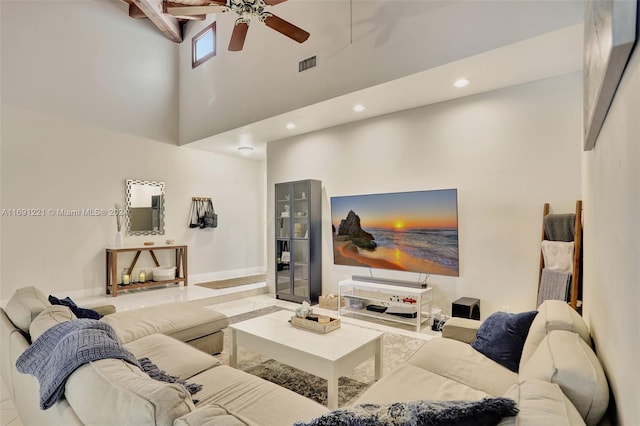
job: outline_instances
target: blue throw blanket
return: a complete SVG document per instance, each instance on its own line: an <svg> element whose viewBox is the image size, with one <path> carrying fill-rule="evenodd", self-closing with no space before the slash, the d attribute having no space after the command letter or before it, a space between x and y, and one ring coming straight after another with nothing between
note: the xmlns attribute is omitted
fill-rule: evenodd
<svg viewBox="0 0 640 426"><path fill-rule="evenodd" d="M44 410L50 408L62 397L67 379L76 369L88 362L109 358L122 359L136 366L140 366L134 355L122 347L113 328L108 324L89 319L78 319L58 324L47 330L17 359L16 366L19 372L35 376L40 384L40 408Z"/></svg>

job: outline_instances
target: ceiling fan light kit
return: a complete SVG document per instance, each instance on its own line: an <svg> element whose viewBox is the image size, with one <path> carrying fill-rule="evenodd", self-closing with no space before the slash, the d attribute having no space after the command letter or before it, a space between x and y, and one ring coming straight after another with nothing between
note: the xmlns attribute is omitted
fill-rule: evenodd
<svg viewBox="0 0 640 426"><path fill-rule="evenodd" d="M175 2L163 0L163 11L174 16L187 16L211 13L221 13L231 11L239 15L235 23L230 40L228 51L239 51L243 49L247 34L249 25L252 19L256 19L263 23L270 28L302 44L311 35L306 31L266 10L269 6L274 6L287 0L227 0L210 0L204 4L195 4L190 2L193 0L179 0Z"/></svg>

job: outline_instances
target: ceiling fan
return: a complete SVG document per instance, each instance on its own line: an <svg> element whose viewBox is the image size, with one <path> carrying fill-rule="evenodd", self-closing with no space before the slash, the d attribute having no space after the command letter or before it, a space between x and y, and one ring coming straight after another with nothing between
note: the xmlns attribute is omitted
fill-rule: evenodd
<svg viewBox="0 0 640 426"><path fill-rule="evenodd" d="M177 16L186 16L213 13L219 13L232 11L241 16L236 20L229 44L228 51L239 51L243 49L249 25L252 19L256 19L278 32L300 43L307 40L311 34L266 10L270 6L274 6L287 0L209 0L205 3L186 0L179 0L175 2L164 1L164 12Z"/></svg>

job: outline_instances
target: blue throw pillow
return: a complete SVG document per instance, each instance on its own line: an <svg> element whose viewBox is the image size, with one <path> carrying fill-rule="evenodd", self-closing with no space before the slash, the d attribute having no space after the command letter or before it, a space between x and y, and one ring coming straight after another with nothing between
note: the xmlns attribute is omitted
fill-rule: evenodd
<svg viewBox="0 0 640 426"><path fill-rule="evenodd" d="M74 314L77 318L85 318L98 320L104 316L95 311L90 309L78 307L69 297L63 299L59 299L49 294L48 301L53 305L61 305L69 307Z"/></svg>
<svg viewBox="0 0 640 426"><path fill-rule="evenodd" d="M538 311L530 311L516 314L511 314L503 312L498 312L491 315L483 322L478 330L476 340L470 344L471 346L489 358L514 372L518 371L521 356L524 344L530 327Z"/></svg>
<svg viewBox="0 0 640 426"><path fill-rule="evenodd" d="M477 401L425 401L399 402L388 404L362 404L335 410L324 414L308 423L298 422L293 426L416 426L420 425L441 426L459 425L464 426L479 426L496 425L503 417L514 416L518 413L516 402L510 399L501 397L497 398L487 398Z"/></svg>

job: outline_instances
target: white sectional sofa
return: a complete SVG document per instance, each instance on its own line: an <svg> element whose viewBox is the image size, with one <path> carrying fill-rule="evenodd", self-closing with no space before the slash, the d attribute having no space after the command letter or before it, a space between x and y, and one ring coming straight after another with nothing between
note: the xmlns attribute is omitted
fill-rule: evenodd
<svg viewBox="0 0 640 426"><path fill-rule="evenodd" d="M48 410L39 410L39 384L35 377L17 372L16 361L37 337L50 327L75 318L67 308L45 304L37 288L16 293L0 316L2 377L9 387L24 425L192 425L237 425L282 426L335 414L317 403L257 377L221 364L212 356L163 333L171 333L186 340L192 338L187 331L175 334L180 324L173 322L165 329L139 315L120 321L111 321L119 335L127 336L124 346L138 358L147 357L162 370L187 382L202 385L202 389L192 396L183 386L156 381L135 366L119 359L104 359L83 365L71 374L65 386L65 397ZM609 390L603 370L591 347L587 327L582 318L565 303L550 301L541 305L526 338L518 372L513 372L476 351L468 342L474 338L479 322L453 320L445 326L442 339L437 338L425 343L406 363L385 374L359 398L358 403L383 404L421 400L478 400L489 397L508 397L518 402L519 414L515 417L505 417L500 425L566 426L598 424L608 405ZM161 312L168 312L168 305Z"/></svg>
<svg viewBox="0 0 640 426"><path fill-rule="evenodd" d="M40 335L55 325L75 319L69 308L62 306L51 306L43 293L33 286L17 291L0 313L1 373L24 425L44 426L79 425L223 425L227 426L242 425L279 426L307 420L326 412L326 408L293 392L245 372L220 364L216 358L183 341L192 342L218 352L223 348L206 342L207 336L215 335L228 324L227 317L209 309L191 306L187 309L181 304L142 309L107 315L100 320L113 326L125 348L137 358L148 358L162 370L187 382L202 385L202 389L192 397L183 386L154 380L136 366L120 359L105 359L91 362L80 367L69 376L65 386L65 397L46 410L40 410L39 383L34 376L21 373L16 369L16 361Z"/></svg>
<svg viewBox="0 0 640 426"><path fill-rule="evenodd" d="M520 360L518 372L513 372L475 350L469 343L474 340L481 321L453 318L445 323L442 339L435 339L426 343L404 364L387 374L360 397L358 403L387 403L424 399L447 400L476 400L488 397L504 396L516 400L520 413L515 417L505 418L500 426L514 425L551 426L597 425L607 410L609 399L609 388L602 366L592 349L588 329L582 317L567 304L560 301L546 301L540 306L527 335Z"/></svg>

